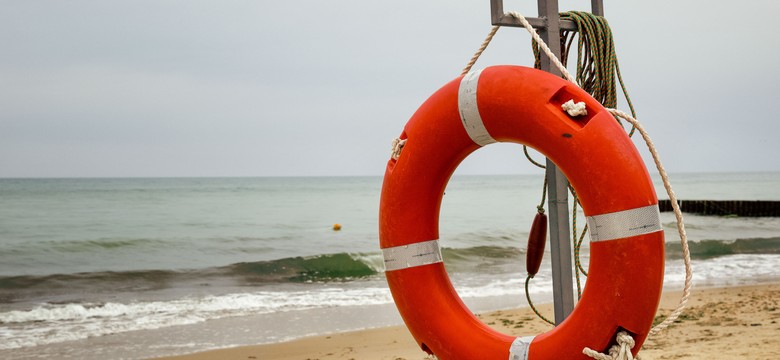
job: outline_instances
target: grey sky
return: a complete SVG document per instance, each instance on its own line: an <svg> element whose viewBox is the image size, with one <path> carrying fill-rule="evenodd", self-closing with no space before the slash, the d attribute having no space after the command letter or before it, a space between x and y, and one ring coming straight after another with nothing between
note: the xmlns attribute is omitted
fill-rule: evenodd
<svg viewBox="0 0 780 360"><path fill-rule="evenodd" d="M0 12L0 177L382 175L392 139L398 135L408 118L429 95L457 75L489 30L489 1L400 0L391 2L342 0L328 1L5 1ZM649 129L670 172L731 171L780 171L779 146L780 38L770 28L780 4L773 0L730 2L672 0L654 1L605 1L606 14L614 31L621 68L642 122ZM482 149L462 164L461 173L534 173L518 146L501 144ZM476 67L508 63L532 66L529 35L519 28L503 28ZM536 16L535 0L505 1L505 8ZM561 1L561 10L588 9L589 1Z"/></svg>

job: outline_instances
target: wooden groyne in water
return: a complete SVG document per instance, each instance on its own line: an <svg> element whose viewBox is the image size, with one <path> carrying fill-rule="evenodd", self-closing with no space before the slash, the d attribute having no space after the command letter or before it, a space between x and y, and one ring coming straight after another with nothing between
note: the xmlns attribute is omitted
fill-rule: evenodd
<svg viewBox="0 0 780 360"><path fill-rule="evenodd" d="M780 217L780 201L754 201L732 200L678 200L678 204L682 212L704 215L734 216L755 217ZM659 200L659 208L661 212L668 212L673 211L670 200Z"/></svg>

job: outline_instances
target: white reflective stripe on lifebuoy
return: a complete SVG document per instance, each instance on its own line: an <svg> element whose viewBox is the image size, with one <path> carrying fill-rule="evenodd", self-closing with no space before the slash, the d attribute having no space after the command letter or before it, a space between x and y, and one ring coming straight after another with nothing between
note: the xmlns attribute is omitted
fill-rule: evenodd
<svg viewBox="0 0 780 360"><path fill-rule="evenodd" d="M662 230L660 219L660 213L657 204L649 206L600 215L588 216L587 221L592 242L611 240L646 234Z"/></svg>
<svg viewBox="0 0 780 360"><path fill-rule="evenodd" d="M467 73L461 80L458 93L458 102L459 112L463 125L469 136L476 144L483 146L497 142L490 135L485 127L479 112L477 101L477 90L479 77L483 69Z"/></svg>
<svg viewBox="0 0 780 360"><path fill-rule="evenodd" d="M510 351L509 360L528 360L529 347L535 336L527 336L525 337L517 337L512 343L510 347Z"/></svg>
<svg viewBox="0 0 780 360"><path fill-rule="evenodd" d="M437 239L423 242L382 249L385 267L385 271L391 271L404 269L419 266L442 262L442 257L440 248Z"/></svg>

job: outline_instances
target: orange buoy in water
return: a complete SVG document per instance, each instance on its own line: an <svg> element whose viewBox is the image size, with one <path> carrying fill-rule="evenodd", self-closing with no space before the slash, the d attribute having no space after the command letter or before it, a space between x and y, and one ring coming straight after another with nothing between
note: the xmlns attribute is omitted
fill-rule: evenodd
<svg viewBox="0 0 780 360"><path fill-rule="evenodd" d="M340 226L342 225L337 223L333 225L332 229L335 231L340 231L342 226Z"/></svg>
<svg viewBox="0 0 780 360"><path fill-rule="evenodd" d="M447 84L429 98L409 120L399 138L401 144L387 163L380 204L379 235L388 283L397 307L412 335L423 350L444 360L505 359L589 359L582 351L586 347L604 352L614 344L618 332L627 331L637 344L630 350L636 355L649 332L660 300L664 270L664 240L653 183L638 151L623 129L603 106L574 84L542 71L516 66L495 66L469 73ZM518 337L498 332L482 322L465 306L451 282L442 260L439 242L439 216L443 193L449 179L457 167L471 152L494 142L515 142L533 147L555 163L570 181L586 215L591 237L588 281L580 300L569 317L551 331L531 337ZM537 255L541 253L543 216L539 216L530 239ZM584 103L587 113L571 117L561 106L571 100ZM538 257L533 257L528 272L536 272Z"/></svg>

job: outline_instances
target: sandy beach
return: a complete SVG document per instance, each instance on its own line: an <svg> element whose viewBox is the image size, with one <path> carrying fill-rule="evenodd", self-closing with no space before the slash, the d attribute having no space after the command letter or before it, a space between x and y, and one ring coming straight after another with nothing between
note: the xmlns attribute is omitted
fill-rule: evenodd
<svg viewBox="0 0 780 360"><path fill-rule="evenodd" d="M780 359L780 284L768 284L722 288L696 289L685 312L677 323L658 335L650 337L641 352L642 359ZM215 350L180 356L160 358L166 360L269 359L371 359L412 360L429 358L419 349L404 326L390 327L306 338L282 343ZM550 330L551 326L536 318L530 309L522 308L517 310L497 311L479 315L484 322L502 332L515 335L531 335ZM680 299L680 292L668 292L663 295L659 317L668 315ZM539 306L544 314L551 314L551 304Z"/></svg>

